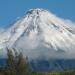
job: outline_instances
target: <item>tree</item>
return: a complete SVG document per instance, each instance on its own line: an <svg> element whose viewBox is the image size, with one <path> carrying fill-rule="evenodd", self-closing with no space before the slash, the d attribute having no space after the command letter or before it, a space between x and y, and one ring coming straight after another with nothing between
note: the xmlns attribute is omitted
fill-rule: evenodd
<svg viewBox="0 0 75 75"><path fill-rule="evenodd" d="M7 50L7 57L8 55L7 62L7 71L8 75L31 75L32 71L31 72L31 68L28 62L27 58L23 57L23 55L21 51L19 54L15 51L14 52L16 53L13 54L12 50L8 49Z"/></svg>
<svg viewBox="0 0 75 75"><path fill-rule="evenodd" d="M12 51L13 50L7 49L7 72L5 72L9 74L7 75L16 75L16 70L15 65L16 67L16 61L15 56Z"/></svg>
<svg viewBox="0 0 75 75"><path fill-rule="evenodd" d="M17 75L30 75L31 73L31 69L29 63L28 64L27 59L24 58L22 53L20 53L17 58L18 58L17 64L16 65Z"/></svg>

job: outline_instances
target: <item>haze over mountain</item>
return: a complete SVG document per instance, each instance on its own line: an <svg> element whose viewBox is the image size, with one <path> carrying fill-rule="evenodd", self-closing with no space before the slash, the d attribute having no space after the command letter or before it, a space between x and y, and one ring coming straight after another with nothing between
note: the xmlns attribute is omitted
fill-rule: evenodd
<svg viewBox="0 0 75 75"><path fill-rule="evenodd" d="M6 50L7 46L9 48L14 48L18 50L19 52L20 50L24 53L23 54L29 57L29 59L40 58L38 57L43 58L49 58L53 59L51 58L58 59L75 59L75 26L74 26L75 24L69 20L65 20L58 17L54 14L46 10L42 9L38 9L40 8L36 9L30 9L24 16L19 18L15 21L8 27L4 29L3 28L0 32L0 48L2 54L4 54L0 56L5 57L6 55Z"/></svg>

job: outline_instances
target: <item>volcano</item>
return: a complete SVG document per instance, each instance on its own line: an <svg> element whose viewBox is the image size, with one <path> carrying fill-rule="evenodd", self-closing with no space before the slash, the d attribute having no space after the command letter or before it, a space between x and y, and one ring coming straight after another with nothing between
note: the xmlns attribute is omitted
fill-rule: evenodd
<svg viewBox="0 0 75 75"><path fill-rule="evenodd" d="M23 52L23 55L28 57L30 61L35 60L37 61L42 60L47 60L45 61L51 60L53 65L54 62L57 62L56 59L59 60L63 59L68 61L69 60L75 59L75 26L74 26L75 24L68 20L62 19L58 17L54 14L46 10L37 8L38 9L30 9L29 12L28 10L24 16L19 18L12 23L6 28L1 31L0 32L0 43L1 57L5 57L6 55L6 50L7 46L9 48L15 48L18 52L21 51ZM74 65L73 67L75 68Z"/></svg>

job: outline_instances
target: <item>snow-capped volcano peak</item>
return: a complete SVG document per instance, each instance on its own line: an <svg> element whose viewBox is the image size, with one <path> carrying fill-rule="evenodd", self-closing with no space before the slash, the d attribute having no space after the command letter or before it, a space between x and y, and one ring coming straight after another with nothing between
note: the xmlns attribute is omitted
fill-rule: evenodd
<svg viewBox="0 0 75 75"><path fill-rule="evenodd" d="M16 41L18 37L21 37L19 36L23 35L23 31L25 35L26 34L27 34L33 31L38 34L38 33L42 31L44 29L42 27L44 26L43 21L43 17L41 16L49 14L49 12L45 10L41 9L31 9L27 12L26 16L25 16L20 19L16 21L16 24L15 22L9 30L11 33L16 35L15 37L13 36L15 39L13 40L13 44L15 40ZM38 24L38 22L39 22L39 23ZM40 24L41 23L43 24ZM16 34L16 33L17 33L18 34ZM25 32L26 32L26 33L25 33Z"/></svg>
<svg viewBox="0 0 75 75"><path fill-rule="evenodd" d="M51 53L52 51L53 56L52 54L51 57L59 57L60 52L57 56L58 51L62 52L60 53L67 52L69 52L66 55L67 55L66 58L69 54L70 56L70 53L73 54L75 53L74 48L75 50L75 27L71 25L70 26L71 22L70 24L64 20L59 18L55 15L51 13L46 10L42 9L30 9L26 14L26 15L17 20L15 23L13 23L11 27L6 30L5 34L8 34L6 38L7 40L2 39L6 42L1 42L1 46L2 45L9 47L13 47L24 50L27 50L25 51L28 56L30 52L32 55L34 52L34 56L37 56L37 54L41 55L48 55L49 51L48 53L48 49ZM63 57L61 53L60 57L62 56ZM65 57L65 53L64 55ZM38 49L40 50L37 50ZM40 54L39 53L40 51Z"/></svg>
<svg viewBox="0 0 75 75"><path fill-rule="evenodd" d="M49 13L51 16L52 14L52 13L47 11L47 10L36 8L38 9L30 9L29 12L28 10L26 14L31 15L39 16L44 13L47 15Z"/></svg>

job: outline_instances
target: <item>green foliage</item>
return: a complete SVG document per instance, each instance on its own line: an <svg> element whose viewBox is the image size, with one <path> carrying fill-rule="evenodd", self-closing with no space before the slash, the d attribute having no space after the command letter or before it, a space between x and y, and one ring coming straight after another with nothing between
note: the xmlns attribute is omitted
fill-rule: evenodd
<svg viewBox="0 0 75 75"><path fill-rule="evenodd" d="M14 55L13 54L12 50L7 49L7 57L8 55L7 62L7 66L6 70L8 71L4 72L8 75L16 75L16 59Z"/></svg>
<svg viewBox="0 0 75 75"><path fill-rule="evenodd" d="M31 69L28 62L27 63L27 59L23 58L23 56L21 52L17 57L17 64L16 65L17 75L25 75L23 74L28 75L30 75L31 71Z"/></svg>
<svg viewBox="0 0 75 75"><path fill-rule="evenodd" d="M27 58L25 59L22 54L23 53L19 53L19 55L15 50L14 53L12 51L14 50L11 50L7 49L7 57L8 55L7 62L7 66L3 74L0 75L30 75L32 73L31 68L28 62L27 63ZM1 71L1 73L2 73L2 72Z"/></svg>

